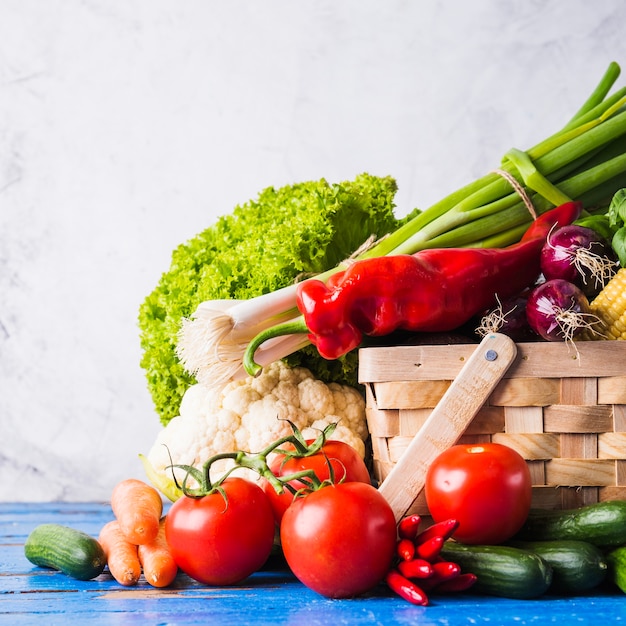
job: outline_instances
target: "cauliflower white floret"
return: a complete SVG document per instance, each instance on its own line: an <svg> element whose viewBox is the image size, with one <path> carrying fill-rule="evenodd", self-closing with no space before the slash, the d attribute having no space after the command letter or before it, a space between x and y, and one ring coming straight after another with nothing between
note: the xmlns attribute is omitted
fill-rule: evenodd
<svg viewBox="0 0 626 626"><path fill-rule="evenodd" d="M331 414L335 414L335 405L332 393L327 384L317 379L311 378L304 381L298 386L299 394L299 400L301 408L308 413L322 417Z"/></svg>
<svg viewBox="0 0 626 626"><path fill-rule="evenodd" d="M328 388L332 391L335 408L335 414L341 416L342 424L355 433L362 441L366 440L369 434L366 419L364 419L365 411L365 407L363 398L357 390L351 387L334 383L330 383Z"/></svg>
<svg viewBox="0 0 626 626"><path fill-rule="evenodd" d="M160 432L148 456L149 460L157 471L171 476L171 469L166 470L170 464L183 465L190 465L200 468L205 461L215 454L215 449L226 450L236 449L236 433L240 425L240 418L236 413L224 408L212 413L206 411L211 406L210 401L212 397L203 387L196 385L187 390L181 406L180 415L172 419L164 430ZM180 482L184 478L185 472L178 468L175 473ZM216 471L225 471L227 463L214 466Z"/></svg>
<svg viewBox="0 0 626 626"><path fill-rule="evenodd" d="M247 412L252 404L261 400L263 396L250 386L246 384L242 381L241 383L234 383L227 386L221 396L213 407L220 406L232 411L236 414L240 416Z"/></svg>
<svg viewBox="0 0 626 626"><path fill-rule="evenodd" d="M244 450L252 453L261 451L274 441L292 433L291 422L308 438L314 438L330 423L339 423L331 437L341 440L353 446L361 456L365 455L365 440L368 436L364 399L356 389L335 383L327 384L317 379L306 368L291 368L279 360L266 367L259 377L230 382L221 389L209 389L200 384L193 385L184 393L179 414L159 434L148 455L148 460L157 474L171 476L170 464L200 467L215 454ZM228 460L214 466L211 473L211 479L217 479L231 464ZM184 472L177 471L177 478L182 479ZM237 475L246 475L241 469Z"/></svg>
<svg viewBox="0 0 626 626"><path fill-rule="evenodd" d="M296 405L288 404L271 394L252 404L251 404L247 412L241 416L241 423L246 437L241 442L240 448L253 452L258 452L277 439L292 434L292 429L289 422L293 423L298 429L304 428L310 421L305 413Z"/></svg>

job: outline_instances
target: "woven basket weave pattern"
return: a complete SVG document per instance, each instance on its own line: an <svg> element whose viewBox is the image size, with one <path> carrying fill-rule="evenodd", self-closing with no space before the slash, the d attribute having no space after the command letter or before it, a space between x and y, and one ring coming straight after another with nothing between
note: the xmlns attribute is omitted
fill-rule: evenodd
<svg viewBox="0 0 626 626"><path fill-rule="evenodd" d="M516 450L527 460L533 483L533 506L540 508L569 508L602 500L626 498L626 342L586 342L575 349L563 344L534 343L518 345L518 357L459 441L473 443L496 442L505 444ZM450 384L475 346L464 345L363 349L360 356L360 381L366 385L368 426L371 434L375 477L381 482L386 477ZM425 503L421 494L410 511L427 514Z"/></svg>

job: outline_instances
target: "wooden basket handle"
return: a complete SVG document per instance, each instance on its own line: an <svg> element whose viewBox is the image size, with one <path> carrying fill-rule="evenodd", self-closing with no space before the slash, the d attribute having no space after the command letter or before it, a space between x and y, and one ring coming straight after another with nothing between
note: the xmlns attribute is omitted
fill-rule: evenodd
<svg viewBox="0 0 626 626"><path fill-rule="evenodd" d="M401 519L424 488L426 474L430 465L439 454L456 443L515 359L517 352L516 344L507 336L499 333L491 333L485 337L477 347L398 461L379 488L393 509L397 522Z"/></svg>

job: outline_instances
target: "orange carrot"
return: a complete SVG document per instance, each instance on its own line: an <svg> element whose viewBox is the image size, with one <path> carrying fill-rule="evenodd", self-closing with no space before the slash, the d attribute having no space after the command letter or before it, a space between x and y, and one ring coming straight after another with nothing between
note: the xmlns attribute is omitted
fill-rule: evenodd
<svg viewBox="0 0 626 626"><path fill-rule="evenodd" d="M141 565L138 556L138 550L137 546L129 542L123 533L117 520L112 520L106 524L101 530L98 539L106 555L108 568L111 574L117 582L125 586L131 586L137 583L141 574Z"/></svg>
<svg viewBox="0 0 626 626"><path fill-rule="evenodd" d="M159 530L159 522L163 508L163 503L160 495L156 489L140 480L134 479L126 479L117 484L113 490L111 498L111 506L123 532L128 540L136 545L148 543L155 539Z"/></svg>
<svg viewBox="0 0 626 626"><path fill-rule="evenodd" d="M155 587L165 587L173 582L178 572L178 568L165 537L165 517L160 521L159 532L156 539L152 542L148 544L143 544L138 546L138 554L140 562L143 568L144 577L148 583Z"/></svg>

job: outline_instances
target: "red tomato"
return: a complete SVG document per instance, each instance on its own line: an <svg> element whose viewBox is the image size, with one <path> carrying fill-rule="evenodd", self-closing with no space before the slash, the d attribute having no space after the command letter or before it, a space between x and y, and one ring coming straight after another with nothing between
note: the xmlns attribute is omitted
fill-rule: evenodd
<svg viewBox="0 0 626 626"><path fill-rule="evenodd" d="M395 518L391 507L378 490L371 485L360 482L352 482L326 486L297 498L284 514L280 528L281 545L288 565L297 578L304 584L321 595L331 598L344 598L357 596L371 589L381 581L389 570L394 556L397 536Z"/></svg>
<svg viewBox="0 0 626 626"><path fill-rule="evenodd" d="M242 478L230 477L222 485L228 501L218 492L199 498L183 496L174 502L166 516L165 530L167 542L180 569L195 580L209 585L230 585L242 580L260 568L268 558L273 546L275 531L275 522L269 501L259 486Z"/></svg>
<svg viewBox="0 0 626 626"><path fill-rule="evenodd" d="M306 470L313 470L320 481L328 480L330 476L329 471L329 461L333 469L335 476L335 482L358 482L371 483L370 474L364 461L353 447L346 443L335 440L329 440L324 443L321 451L308 457L296 458L291 458L285 461L285 456L281 454L275 455L270 464L270 470L277 477L285 476ZM261 484L271 503L277 523L280 523L285 511L293 501L294 495L286 489L281 495L264 479ZM298 480L289 482L297 491L306 485ZM307 445L311 444L314 440L307 440ZM288 450L290 446L286 445L282 449Z"/></svg>
<svg viewBox="0 0 626 626"><path fill-rule="evenodd" d="M428 469L425 485L425 495L428 508L435 522L452 518L459 521L459 527L454 536L458 541L469 544L499 544L512 537L521 527L527 518L531 503L531 490L532 486L529 469L522 456L509 447L494 443L479 444L461 444L453 446L438 456Z"/></svg>

